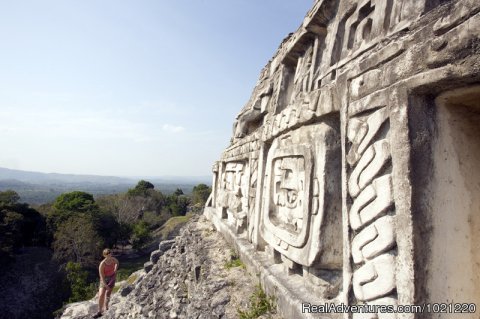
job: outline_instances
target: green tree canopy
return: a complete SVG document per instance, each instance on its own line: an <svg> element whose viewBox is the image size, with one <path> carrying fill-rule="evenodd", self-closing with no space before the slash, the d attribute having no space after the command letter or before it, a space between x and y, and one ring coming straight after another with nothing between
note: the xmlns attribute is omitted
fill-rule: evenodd
<svg viewBox="0 0 480 319"><path fill-rule="evenodd" d="M74 192L65 193L57 197L52 206L52 208L48 215L48 222L53 231L63 222L75 215L76 216L80 214L87 216L93 220L93 219L97 218L100 212L99 208L91 194L80 191L72 191Z"/></svg>
<svg viewBox="0 0 480 319"><path fill-rule="evenodd" d="M16 212L4 209L0 211L0 258L0 266L5 262L7 257L11 257L13 255L14 249L20 246L22 241L22 232L21 232L24 221L24 217L20 214Z"/></svg>
<svg viewBox="0 0 480 319"><path fill-rule="evenodd" d="M102 238L106 247L112 247L116 245L120 240L119 235L119 229L120 225L118 221L112 213L108 212L104 212L102 211L99 216L96 222L95 229L96 227L97 232Z"/></svg>
<svg viewBox="0 0 480 319"><path fill-rule="evenodd" d="M133 226L132 243L132 247L137 250L140 250L151 238L151 236L150 231L148 227L149 225L145 222L144 221L140 221Z"/></svg>
<svg viewBox="0 0 480 319"><path fill-rule="evenodd" d="M95 265L100 250L104 244L114 245L118 241L116 228L118 228L118 223L114 216L108 212L102 212L91 194L79 191L75 191L60 195L53 204L47 219L50 230L54 238L53 246L55 259L63 262L72 261L86 265Z"/></svg>
<svg viewBox="0 0 480 319"><path fill-rule="evenodd" d="M88 193L80 191L72 191L74 192L65 193L57 197L53 205L53 209L55 210L68 212L83 213L87 212L98 211L98 208L92 195Z"/></svg>
<svg viewBox="0 0 480 319"><path fill-rule="evenodd" d="M69 284L71 292L71 295L68 301L69 303L76 302L90 299L95 296L96 288L95 284L93 283L88 284L88 280L89 272L83 269L81 263L68 262L65 268L67 275L67 280Z"/></svg>
<svg viewBox="0 0 480 319"><path fill-rule="evenodd" d="M130 189L128 190L127 194L131 196L148 196L149 192L149 191L154 189L154 185L153 184L149 182L144 180L140 180L135 187L136 188Z"/></svg>
<svg viewBox="0 0 480 319"><path fill-rule="evenodd" d="M45 220L43 216L35 210L29 207L28 204L18 203L19 197L15 191L7 190L0 193L0 266L5 263L8 259L14 255L15 249L24 246L42 246L46 245L46 229Z"/></svg>
<svg viewBox="0 0 480 319"><path fill-rule="evenodd" d="M140 180L137 184L135 188L135 189L142 190L154 189L154 185L153 184L149 182L144 180Z"/></svg>
<svg viewBox="0 0 480 319"><path fill-rule="evenodd" d="M99 197L97 201L98 204L103 211L107 211L114 215L118 222L132 224L136 223L146 211L155 212L157 215L161 213L164 206L165 206L166 200L165 196L159 191L151 189L148 192L148 196L144 196L143 193L139 195L118 194Z"/></svg>
<svg viewBox="0 0 480 319"><path fill-rule="evenodd" d="M8 205L10 206L18 203L20 196L15 191L11 190L8 190L0 192L0 205Z"/></svg>
<svg viewBox="0 0 480 319"><path fill-rule="evenodd" d="M80 264L85 267L93 267L96 265L98 257L101 256L101 250L104 245L103 239L99 236L91 219L84 215L78 215L76 216L72 216L60 224L54 236L55 240L53 244L54 252L54 258L61 262L65 262L72 261Z"/></svg>
<svg viewBox="0 0 480 319"><path fill-rule="evenodd" d="M184 195L184 193L182 189L178 188L174 191L173 195L174 194L176 196Z"/></svg>
<svg viewBox="0 0 480 319"><path fill-rule="evenodd" d="M183 216L187 213L187 209L190 202L190 201L189 197L185 195L181 195L179 196L174 193L174 194L167 196L166 201L168 212L173 216Z"/></svg>
<svg viewBox="0 0 480 319"><path fill-rule="evenodd" d="M199 204L204 205L208 198L211 192L211 188L209 187L205 184L197 184L199 185L193 187L192 196L192 203L195 204Z"/></svg>

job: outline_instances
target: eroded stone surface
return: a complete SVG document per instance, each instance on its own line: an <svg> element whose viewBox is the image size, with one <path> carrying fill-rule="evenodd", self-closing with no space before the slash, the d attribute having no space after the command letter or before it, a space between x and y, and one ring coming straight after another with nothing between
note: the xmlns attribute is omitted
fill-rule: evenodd
<svg viewBox="0 0 480 319"><path fill-rule="evenodd" d="M288 295L278 307L286 317L307 317L295 307L295 300L356 305L389 305L455 301L459 296L472 302L480 303L480 292L466 281L478 282L480 250L473 238L478 238L478 185L473 182L480 167L465 150L477 153L480 139L473 128L480 115L480 42L478 30L480 2L470 0L446 1L424 0L317 0L299 29L284 40L272 59L263 70L251 98L240 113L230 145L217 163L220 173L214 173L212 198L218 198L228 186L224 177L238 162L251 171L239 173L246 180L238 184L236 194L248 194L248 206L240 217L248 230L245 235L227 211L234 206L211 201L205 212L227 239L239 247L250 267L262 274L265 287L276 287L271 293ZM374 313L369 315L347 314L342 318L431 318L426 314L400 313L396 314ZM444 255L468 264L465 274L454 274L453 263ZM441 278L442 266L454 279ZM469 293L462 292L453 280L462 284ZM422 265L433 267L435 272L423 269ZM327 318L335 318L336 314L322 314ZM465 176L466 166L473 173ZM434 318L449 318L447 313ZM449 187L448 180L459 185ZM449 173L445 162L453 168ZM455 188L464 190L459 195Z"/></svg>
<svg viewBox="0 0 480 319"><path fill-rule="evenodd" d="M226 263L231 260L232 250L219 233L215 231L212 224L203 216L194 216L181 231L179 236L172 240L161 242L158 249L164 253L159 257L157 251L152 254L157 260L148 264L149 271L143 270L134 273L137 278L131 286L126 282L120 284L121 288L112 297L109 310L101 318L238 318L237 308L247 309L249 298L255 289L258 280L241 267L226 268ZM98 311L97 298L93 300L69 305L62 315L62 319L71 319L90 318ZM270 313L265 318L275 319L280 317Z"/></svg>

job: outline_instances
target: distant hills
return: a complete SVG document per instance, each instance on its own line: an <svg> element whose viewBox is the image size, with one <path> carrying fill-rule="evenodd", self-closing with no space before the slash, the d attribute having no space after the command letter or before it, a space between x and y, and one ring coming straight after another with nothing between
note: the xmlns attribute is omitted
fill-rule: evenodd
<svg viewBox="0 0 480 319"><path fill-rule="evenodd" d="M45 173L17 170L0 167L0 180L15 180L28 183L86 183L119 184L131 184L133 179L110 176L86 175L65 174L53 173Z"/></svg>
<svg viewBox="0 0 480 319"><path fill-rule="evenodd" d="M0 191L11 189L15 190L20 196L22 201L31 204L41 204L51 202L59 195L65 192L77 190L88 192L96 196L124 192L135 185L141 179L147 180L154 184L156 189L169 194L178 188L182 189L185 193L190 193L193 187L200 183L211 184L211 176L170 176L150 177L146 176L132 177L124 177L74 174L44 173L10 169L0 167Z"/></svg>

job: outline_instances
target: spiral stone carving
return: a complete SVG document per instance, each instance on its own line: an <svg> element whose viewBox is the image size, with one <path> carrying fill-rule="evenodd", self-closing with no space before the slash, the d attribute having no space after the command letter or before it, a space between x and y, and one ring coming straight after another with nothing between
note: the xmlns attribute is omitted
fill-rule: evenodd
<svg viewBox="0 0 480 319"><path fill-rule="evenodd" d="M394 204L391 172L391 155L388 134L388 108L382 107L365 116L350 118L348 130L348 138L351 143L347 159L349 165L348 186L348 192L352 203L349 209L349 223L352 235L351 246L351 251L353 263L353 294L358 303L367 303L371 304L384 303L396 303L396 283L395 274L396 250ZM381 314L371 315L367 318L383 318ZM366 318L364 314L356 314L353 318Z"/></svg>

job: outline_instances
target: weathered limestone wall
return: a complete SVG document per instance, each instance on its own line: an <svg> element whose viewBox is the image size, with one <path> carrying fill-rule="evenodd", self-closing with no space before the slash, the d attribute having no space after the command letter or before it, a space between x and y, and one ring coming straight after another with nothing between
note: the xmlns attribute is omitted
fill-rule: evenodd
<svg viewBox="0 0 480 319"><path fill-rule="evenodd" d="M213 189L205 213L230 242L236 246L251 269L258 272L267 292L276 295L280 310L286 318L320 317L302 313L302 302L320 305L326 302L349 305L405 305L455 302L480 304L480 172L480 1L473 0L317 0L298 30L286 38L263 70L250 99L236 118L231 143L213 169ZM451 318L450 314L329 314L325 318Z"/></svg>

